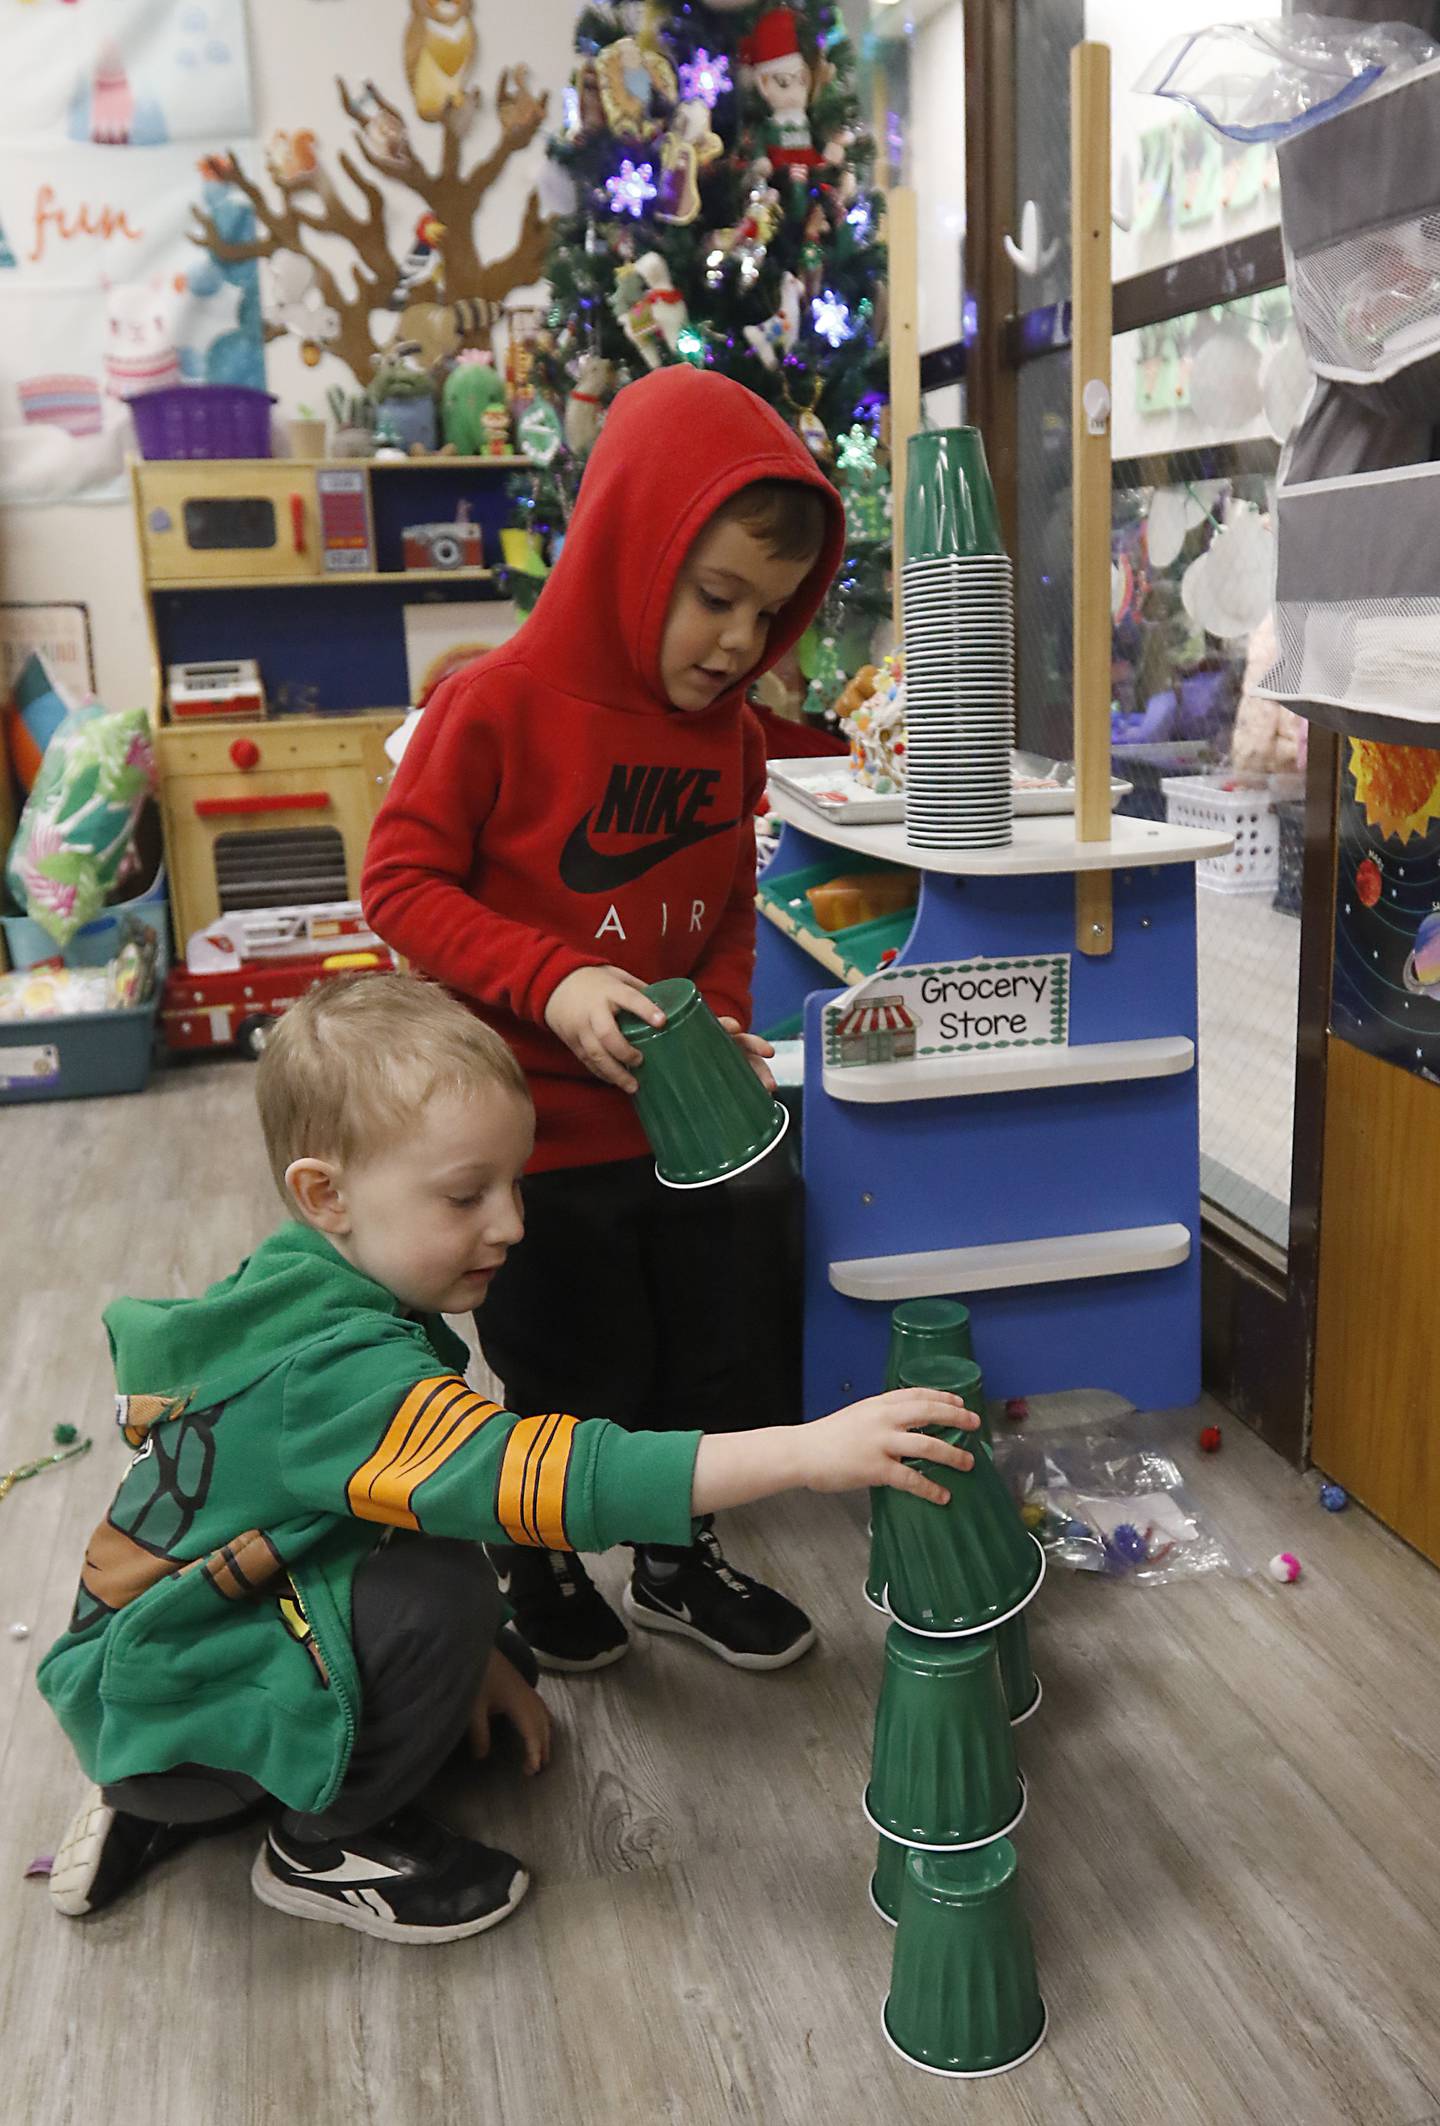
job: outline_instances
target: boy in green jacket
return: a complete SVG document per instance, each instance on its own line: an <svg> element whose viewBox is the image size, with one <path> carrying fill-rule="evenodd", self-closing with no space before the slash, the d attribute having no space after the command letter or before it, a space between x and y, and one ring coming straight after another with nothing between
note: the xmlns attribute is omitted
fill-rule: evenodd
<svg viewBox="0 0 1440 2126"><path fill-rule="evenodd" d="M544 1706L496 1644L501 1605L482 1542L599 1551L617 1542L685 1544L695 1516L797 1487L833 1491L887 1483L942 1502L947 1495L907 1462L916 1426L973 1423L953 1397L912 1390L864 1401L812 1425L722 1435L630 1433L610 1422L507 1412L466 1385L467 1350L440 1317L473 1310L523 1229L519 1185L532 1145L533 1113L518 1064L504 1043L440 988L405 976L369 975L317 986L281 1020L260 1063L257 1090L269 1159L292 1218L229 1278L195 1300L119 1301L107 1310L122 1434L135 1455L107 1516L90 1538L71 1624L40 1665L39 1684L95 1783L56 1856L51 1896L72 1917L95 1911L198 1832L264 1805L272 1817L250 1877L258 1898L280 1910L403 1942L444 1942L482 1931L514 1910L529 1882L516 1859L448 1830L416 1801L468 1732L482 1749L492 1712L516 1722L535 1770L549 1747ZM972 1456L933 1439L926 1457L965 1470Z"/></svg>

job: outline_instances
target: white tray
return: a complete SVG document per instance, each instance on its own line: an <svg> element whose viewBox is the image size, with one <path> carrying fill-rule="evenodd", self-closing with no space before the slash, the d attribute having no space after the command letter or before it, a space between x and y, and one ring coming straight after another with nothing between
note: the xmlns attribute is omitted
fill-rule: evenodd
<svg viewBox="0 0 1440 2126"><path fill-rule="evenodd" d="M768 766L769 777L789 793L824 817L845 821L852 826L893 823L904 819L904 792L879 795L860 782L847 759L838 756L833 760L810 757L792 760L772 760ZM1012 754L1012 773L1037 778L1054 778L1055 788L1016 788L1012 794L1015 817L1067 814L1075 812L1074 764L1058 763L1029 753ZM1111 788L1112 811L1133 788L1133 783L1112 777Z"/></svg>

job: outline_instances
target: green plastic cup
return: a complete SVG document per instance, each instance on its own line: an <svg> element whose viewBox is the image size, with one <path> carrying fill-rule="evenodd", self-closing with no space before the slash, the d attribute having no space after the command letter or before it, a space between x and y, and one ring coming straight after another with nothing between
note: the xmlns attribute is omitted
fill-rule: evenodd
<svg viewBox="0 0 1440 2126"><path fill-rule="evenodd" d="M863 1593L867 1603L881 1614L888 1615L885 1592L888 1576L888 1567L885 1559L881 1521L872 1505L869 1545L869 1558Z"/></svg>
<svg viewBox="0 0 1440 2126"><path fill-rule="evenodd" d="M997 502L979 429L970 427L922 431L909 439L907 446L905 560L909 561L1005 554Z"/></svg>
<svg viewBox="0 0 1440 2126"><path fill-rule="evenodd" d="M1042 1701L1042 1686L1032 1667L1026 1613L1022 1611L995 1629L1001 1676L1012 1726L1017 1726L1030 1718Z"/></svg>
<svg viewBox="0 0 1440 2126"><path fill-rule="evenodd" d="M941 2077L965 2079L995 2076L1021 2064L1044 2042L1047 2018L1036 1976L1032 1940L1019 1893L1017 1856L1009 1840L1001 1839L973 1854L945 1858L914 1851L905 1860L889 1992L881 2020L890 2045L911 2063Z"/></svg>
<svg viewBox="0 0 1440 2126"><path fill-rule="evenodd" d="M877 1840L876 1864L869 1883L869 1899L874 1911L892 1927L897 1925L904 1868L909 1848L882 1835Z"/></svg>
<svg viewBox="0 0 1440 2126"><path fill-rule="evenodd" d="M620 1028L641 1054L635 1098L636 1110L656 1157L657 1177L676 1189L706 1186L728 1179L758 1163L783 1138L789 1122L788 1110L765 1090L734 1040L722 1029L692 981L680 977L648 985L646 993L666 1014L666 1025L656 1029L628 1013L619 1014Z"/></svg>
<svg viewBox="0 0 1440 2126"><path fill-rule="evenodd" d="M912 1352L945 1353L969 1360L974 1358L969 1310L960 1302L948 1299L921 1299L904 1302L892 1311L890 1344L885 1381L887 1391L900 1385L900 1368L906 1356Z"/></svg>
<svg viewBox="0 0 1440 2126"><path fill-rule="evenodd" d="M945 1353L922 1350L905 1352L901 1360L898 1386L928 1388L961 1396L967 1408L980 1417L979 1431L965 1435L973 1446L978 1445L993 1456L993 1438L985 1407L984 1384L980 1368L971 1360Z"/></svg>
<svg viewBox="0 0 1440 2126"><path fill-rule="evenodd" d="M980 1451L968 1473L920 1458L921 1472L950 1492L949 1504L943 1507L892 1488L872 1494L888 1576L886 1600L895 1620L921 1636L952 1637L993 1629L1026 1606L1043 1580L1045 1561L1041 1546L1023 1526L1010 1495L988 1454ZM938 1437L969 1448L975 1435L954 1428L934 1428Z"/></svg>
<svg viewBox="0 0 1440 2126"><path fill-rule="evenodd" d="M879 1833L906 1846L949 1852L982 1845L1014 1828L1024 1813L1025 1797L992 1634L947 1641L922 1640L893 1625L886 1636L884 1673L876 1713L870 1781L864 1796L865 1814Z"/></svg>

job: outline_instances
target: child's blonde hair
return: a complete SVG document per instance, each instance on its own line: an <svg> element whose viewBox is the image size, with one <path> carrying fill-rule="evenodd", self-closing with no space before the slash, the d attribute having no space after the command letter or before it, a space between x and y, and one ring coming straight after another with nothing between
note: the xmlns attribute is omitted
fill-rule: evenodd
<svg viewBox="0 0 1440 2126"><path fill-rule="evenodd" d="M496 1087L528 1101L530 1096L519 1064L507 1044L441 987L411 975L360 973L320 981L289 1009L270 1033L257 1070L257 1102L272 1174L286 1201L285 1172L294 1160L308 1156L345 1164L382 1149L415 1122L436 1092L470 1093Z"/></svg>

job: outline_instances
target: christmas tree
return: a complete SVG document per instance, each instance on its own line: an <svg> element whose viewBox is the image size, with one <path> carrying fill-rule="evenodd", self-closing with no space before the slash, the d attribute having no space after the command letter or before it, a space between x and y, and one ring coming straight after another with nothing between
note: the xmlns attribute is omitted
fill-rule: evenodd
<svg viewBox="0 0 1440 2126"><path fill-rule="evenodd" d="M870 185L874 149L861 124L854 88L855 54L833 8L819 0L758 8L653 0L642 16L633 6L585 9L576 26L577 67L566 95L565 124L548 148L569 208L554 221L546 272L553 296L548 328L519 353L520 441L536 468L515 483L521 521L534 530L542 553L561 535L609 397L629 379L665 362L688 361L734 378L769 401L798 432L845 494L852 536L845 566L801 658L819 693L868 660L875 624L889 615L883 204Z"/></svg>

